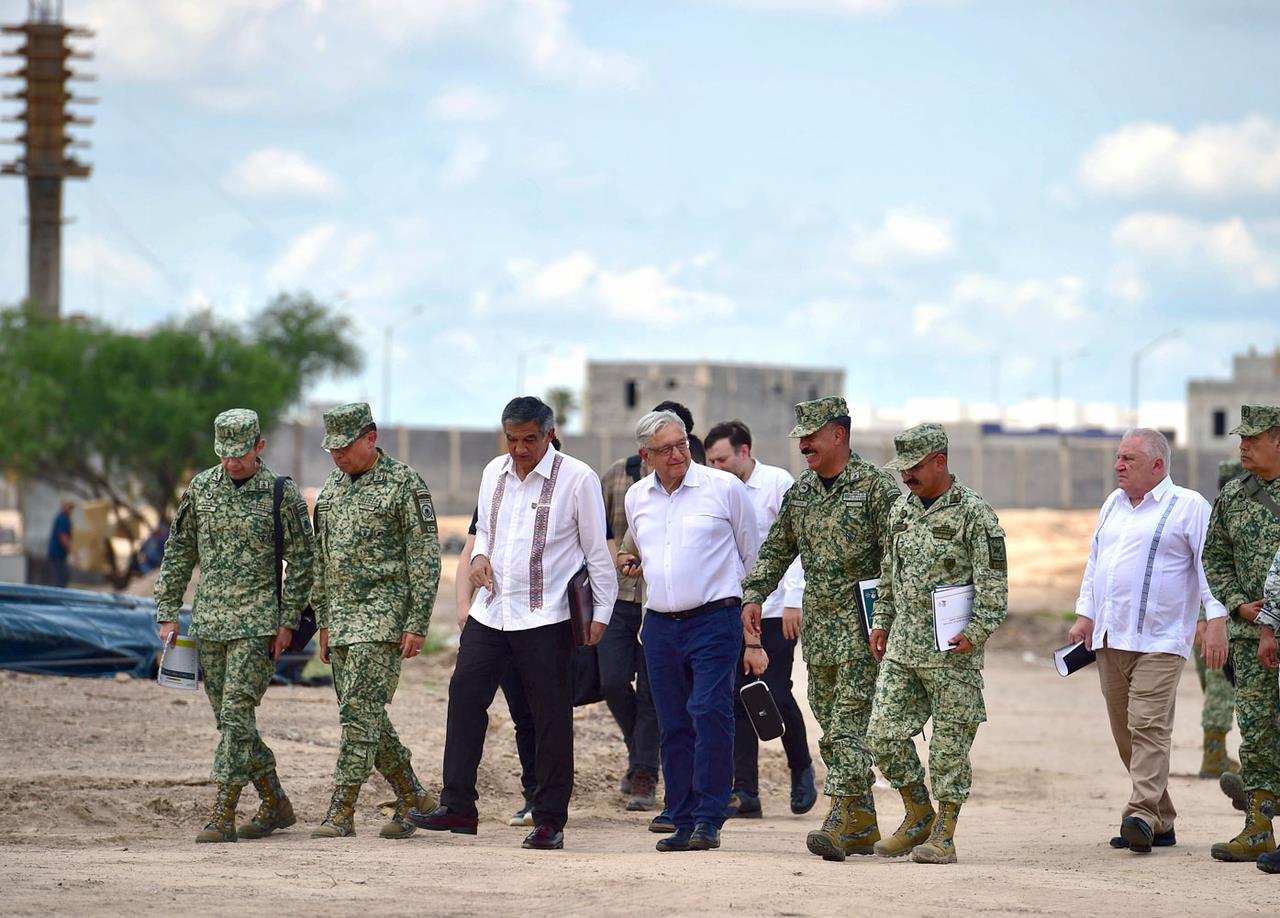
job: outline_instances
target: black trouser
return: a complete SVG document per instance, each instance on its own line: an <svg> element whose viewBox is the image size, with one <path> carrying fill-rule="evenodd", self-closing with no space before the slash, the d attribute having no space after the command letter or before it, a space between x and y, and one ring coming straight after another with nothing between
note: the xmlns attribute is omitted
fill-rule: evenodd
<svg viewBox="0 0 1280 918"><path fill-rule="evenodd" d="M768 618L761 621L761 643L768 658L768 666L761 678L766 683L780 712L785 728L782 742L789 768L796 770L810 766L811 762L803 716L792 692L792 670L796 641L783 637L781 618ZM739 698L735 698L734 789L758 796L758 739ZM738 689L757 677L744 675L741 660L738 667Z"/></svg>
<svg viewBox="0 0 1280 918"><path fill-rule="evenodd" d="M462 632L457 661L450 683L443 768L441 803L462 816L476 816L476 780L488 724L487 711L509 664L517 671L534 719L536 789L533 802L533 823L563 829L574 779L571 667L572 638L569 621L526 630L506 631L490 628L470 617Z"/></svg>
<svg viewBox="0 0 1280 918"><path fill-rule="evenodd" d="M513 722L517 751L521 767L521 785L526 798L531 798L537 786L535 763L536 747L536 734L534 717L524 690L519 670L514 661L510 661L499 683Z"/></svg>
<svg viewBox="0 0 1280 918"><path fill-rule="evenodd" d="M629 772L642 771L656 777L658 773L659 739L658 721L651 694L643 649L638 639L642 620L642 610L640 604L619 600L615 604L612 618L597 648L602 688L607 706L622 732L628 753Z"/></svg>

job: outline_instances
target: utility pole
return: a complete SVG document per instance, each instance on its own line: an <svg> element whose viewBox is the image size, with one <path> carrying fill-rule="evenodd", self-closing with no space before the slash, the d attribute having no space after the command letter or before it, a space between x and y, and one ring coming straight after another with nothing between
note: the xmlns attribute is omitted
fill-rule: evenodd
<svg viewBox="0 0 1280 918"><path fill-rule="evenodd" d="M14 160L0 164L0 174L26 177L29 232L27 299L43 317L58 319L60 312L62 185L65 178L88 178L92 168L68 153L69 148L86 148L89 142L76 140L67 133L68 125L89 125L93 121L68 111L68 104L92 104L98 100L75 96L66 88L69 81L94 79L72 71L69 61L90 59L90 53L73 48L69 39L92 37L92 31L62 24L62 0L30 0L27 22L0 26L2 34L25 36L25 43L15 49L3 51L3 56L21 58L21 68L2 75L24 81L21 90L5 94L4 99L22 101L26 107L17 115L3 119L23 125L23 133L5 142L21 145L24 151Z"/></svg>

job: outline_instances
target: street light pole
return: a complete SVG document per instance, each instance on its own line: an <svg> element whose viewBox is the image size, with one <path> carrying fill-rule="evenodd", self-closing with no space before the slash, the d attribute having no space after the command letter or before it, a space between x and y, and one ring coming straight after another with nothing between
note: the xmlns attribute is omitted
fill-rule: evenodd
<svg viewBox="0 0 1280 918"><path fill-rule="evenodd" d="M1062 364L1066 361L1074 360L1086 355L1087 349L1080 348L1068 353L1056 355L1052 359L1052 401L1055 427L1059 426L1059 407L1061 391L1061 376Z"/></svg>
<svg viewBox="0 0 1280 918"><path fill-rule="evenodd" d="M1160 345L1181 335L1181 329L1174 329L1160 335L1153 339L1133 353L1131 363L1131 422L1136 428L1139 424L1140 363L1143 357L1153 351Z"/></svg>

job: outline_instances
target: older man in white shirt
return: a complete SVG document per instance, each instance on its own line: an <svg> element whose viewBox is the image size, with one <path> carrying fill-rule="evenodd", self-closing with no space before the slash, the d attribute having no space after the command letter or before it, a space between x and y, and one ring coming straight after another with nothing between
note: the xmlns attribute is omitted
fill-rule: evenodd
<svg viewBox="0 0 1280 918"><path fill-rule="evenodd" d="M467 834L477 832L476 779L488 723L487 711L509 661L517 667L534 718L536 787L532 810L533 827L522 847L542 850L563 848L563 831L574 780L571 663L573 646L567 595L568 582L585 562L593 594L594 619L588 643L598 642L611 617L618 584L607 544L604 505L599 478L587 465L554 449L554 416L551 408L535 397L520 397L508 403L501 418L509 454L490 461L482 474L475 545L470 564L471 583L478 588L461 636L457 661L450 683L440 807L429 814L410 814L410 821L421 828Z"/></svg>
<svg viewBox="0 0 1280 918"><path fill-rule="evenodd" d="M1211 507L1198 492L1175 485L1168 474L1170 450L1166 437L1156 430L1140 428L1127 432L1118 447L1115 467L1119 488L1108 497L1101 508L1069 638L1097 652L1101 687L1117 749L1133 783L1131 797L1123 812L1119 836L1110 845L1140 853L1175 844L1175 809L1167 788L1176 691L1183 665L1192 650L1199 608L1203 604L1208 622L1204 638L1204 658L1209 667L1219 670L1227 659L1226 610L1210 593L1201 561Z"/></svg>
<svg viewBox="0 0 1280 918"><path fill-rule="evenodd" d="M660 732L661 756L667 807L676 831L656 843L659 852L717 849L733 779L734 686L743 633L740 619L741 581L753 565L760 541L755 514L745 486L733 474L692 464L684 422L671 411L653 411L639 420L636 435L643 459L655 471L630 487L624 502L629 530L641 555L648 602L641 635Z"/></svg>

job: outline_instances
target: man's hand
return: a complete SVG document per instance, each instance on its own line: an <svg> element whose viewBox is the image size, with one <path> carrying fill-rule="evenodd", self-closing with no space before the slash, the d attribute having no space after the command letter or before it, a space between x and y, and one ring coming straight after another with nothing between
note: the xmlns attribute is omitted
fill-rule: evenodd
<svg viewBox="0 0 1280 918"><path fill-rule="evenodd" d="M1202 644L1207 623L1205 620L1198 620L1194 634L1193 645L1193 650L1200 652L1202 648ZM1203 660L1203 654L1201 651L1200 655Z"/></svg>
<svg viewBox="0 0 1280 918"><path fill-rule="evenodd" d="M464 628L469 615L469 606L465 605L459 605L457 609L457 621L460 631Z"/></svg>
<svg viewBox="0 0 1280 918"><path fill-rule="evenodd" d="M870 633L869 638L870 650L873 657L876 662L881 662L886 652L888 633L885 629L873 629Z"/></svg>
<svg viewBox="0 0 1280 918"><path fill-rule="evenodd" d="M741 612L741 616L745 637L751 642L758 642L761 635L761 624L762 606L758 603L750 602L743 605Z"/></svg>
<svg viewBox="0 0 1280 918"><path fill-rule="evenodd" d="M962 633L949 640L949 645L953 648L953 652L960 654L971 654L976 648L965 635Z"/></svg>
<svg viewBox="0 0 1280 918"><path fill-rule="evenodd" d="M642 574L642 567L637 556L625 553L621 553L616 556L616 563L619 574L633 580Z"/></svg>
<svg viewBox="0 0 1280 918"><path fill-rule="evenodd" d="M1260 599L1255 601L1239 605L1236 610L1242 619L1251 623L1255 623L1263 605L1263 600Z"/></svg>
<svg viewBox="0 0 1280 918"><path fill-rule="evenodd" d="M1227 659L1228 654L1227 617L1222 617L1206 623L1205 629L1202 641L1202 656L1206 666L1211 669L1218 670L1222 669ZM1265 631L1269 629L1259 629Z"/></svg>
<svg viewBox="0 0 1280 918"><path fill-rule="evenodd" d="M493 591L493 580L492 569L488 558L480 554L472 559L469 570L469 580L472 586L477 589L483 587Z"/></svg>
<svg viewBox="0 0 1280 918"><path fill-rule="evenodd" d="M1267 669L1274 670L1280 667L1280 663L1277 659L1277 640L1274 630L1262 626L1259 630L1259 644L1257 654L1259 662Z"/></svg>
<svg viewBox="0 0 1280 918"><path fill-rule="evenodd" d="M594 646L598 644L602 637L607 627L607 623L593 621L590 626L587 637L586 646Z"/></svg>
<svg viewBox="0 0 1280 918"><path fill-rule="evenodd" d="M400 643L402 659L409 659L419 654L423 648L424 642L424 635L407 632L402 632L402 638Z"/></svg>
<svg viewBox="0 0 1280 918"><path fill-rule="evenodd" d="M743 660L744 674L759 676L764 673L768 665L768 657L762 647L749 647L744 651Z"/></svg>
<svg viewBox="0 0 1280 918"><path fill-rule="evenodd" d="M1068 641L1072 644L1083 642L1086 650L1093 651L1092 640L1094 628L1094 621L1090 618L1078 615L1076 621L1068 632Z"/></svg>
<svg viewBox="0 0 1280 918"><path fill-rule="evenodd" d="M318 643L321 662L326 664L330 663L329 645L329 632L327 628L320 628L317 633Z"/></svg>
<svg viewBox="0 0 1280 918"><path fill-rule="evenodd" d="M278 662L281 656L289 647L293 638L293 630L283 626L281 626L272 642L271 648L272 660Z"/></svg>
<svg viewBox="0 0 1280 918"><path fill-rule="evenodd" d="M782 624L782 633L784 638L788 640L798 640L800 636L802 615L802 609L793 607L785 607L783 611Z"/></svg>
<svg viewBox="0 0 1280 918"><path fill-rule="evenodd" d="M162 643L162 649L170 645L175 641L179 631L179 622L175 621L161 622L158 629L160 639Z"/></svg>

